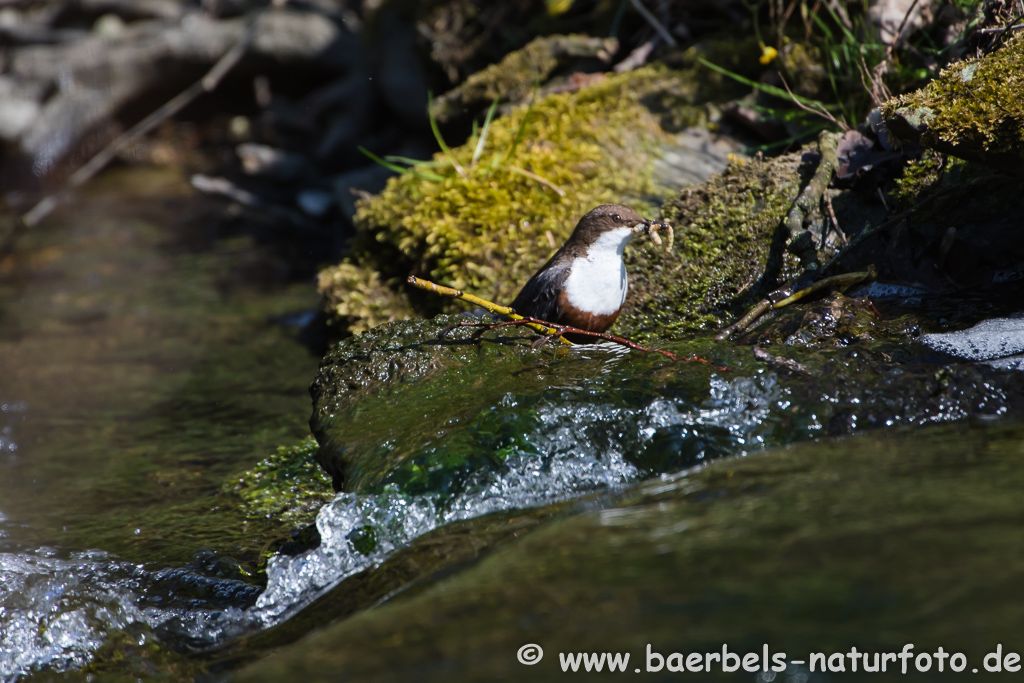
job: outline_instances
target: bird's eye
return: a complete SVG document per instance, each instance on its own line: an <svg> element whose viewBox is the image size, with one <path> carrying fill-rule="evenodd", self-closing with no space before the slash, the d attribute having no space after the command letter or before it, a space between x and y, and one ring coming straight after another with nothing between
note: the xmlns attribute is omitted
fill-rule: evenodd
<svg viewBox="0 0 1024 683"><path fill-rule="evenodd" d="M617 214L616 214L612 216L612 217L615 222L621 222L621 216Z"/></svg>

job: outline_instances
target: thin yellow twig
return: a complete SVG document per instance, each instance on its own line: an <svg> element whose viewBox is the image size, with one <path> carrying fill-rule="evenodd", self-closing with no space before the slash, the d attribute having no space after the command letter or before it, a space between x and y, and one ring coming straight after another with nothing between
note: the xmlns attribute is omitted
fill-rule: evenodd
<svg viewBox="0 0 1024 683"><path fill-rule="evenodd" d="M500 305L461 290L436 284L432 282L410 275L407 282L416 287L443 296L459 299L481 307L493 313L507 317L513 320L522 320L523 316L516 314L512 308ZM530 328L546 336L558 335L559 330L535 323L526 323ZM559 335L559 340L562 344L571 346L572 342Z"/></svg>

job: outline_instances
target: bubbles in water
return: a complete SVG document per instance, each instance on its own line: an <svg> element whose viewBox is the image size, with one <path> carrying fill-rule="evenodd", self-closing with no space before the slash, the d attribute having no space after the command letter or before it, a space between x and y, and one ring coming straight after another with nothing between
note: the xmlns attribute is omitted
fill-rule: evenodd
<svg viewBox="0 0 1024 683"><path fill-rule="evenodd" d="M996 318L983 321L971 328L955 332L928 334L922 335L921 339L924 344L933 349L965 360L979 361L1015 355L1024 352L1024 318Z"/></svg>
<svg viewBox="0 0 1024 683"><path fill-rule="evenodd" d="M242 609L228 606L218 609L215 603L219 594L238 604L251 604L257 589L241 582L214 580L192 574L187 579L193 584L206 582L211 599L158 606L151 604L154 594L168 594L167 585L181 586L184 569L151 573L134 564L116 561L101 551L75 552L61 558L54 549L42 548L31 552L0 552L0 680L9 680L29 671L44 668L60 671L78 668L88 663L91 652L103 644L109 632L134 625L155 628L174 624L174 636L191 638L200 643L211 643L237 634L251 623Z"/></svg>

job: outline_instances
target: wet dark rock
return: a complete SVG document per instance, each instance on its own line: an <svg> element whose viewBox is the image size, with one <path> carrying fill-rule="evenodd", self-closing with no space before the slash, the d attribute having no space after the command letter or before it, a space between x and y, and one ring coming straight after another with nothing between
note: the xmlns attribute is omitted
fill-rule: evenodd
<svg viewBox="0 0 1024 683"><path fill-rule="evenodd" d="M650 342L685 358L695 354L712 362L667 362L662 356L602 347L532 350L527 331L492 332L474 343L463 329L440 341L439 332L460 320L452 317L387 324L341 343L328 353L311 388L315 405L311 425L319 444L318 459L338 487L350 492L376 493L391 485L406 493L432 493L448 501L507 469L518 458L539 458L545 468L587 453L620 453L626 479L664 472L754 447L804 440L825 430L838 435L873 428L1024 414L1024 374L978 364L961 364L915 343L916 322L910 317L881 321L867 301L838 296L824 302L797 305L744 340L765 345L761 350L698 339L688 342Z"/></svg>
<svg viewBox="0 0 1024 683"><path fill-rule="evenodd" d="M883 319L868 299L858 299L835 294L806 306L794 306L776 310L774 316L765 319L759 326L737 339L740 344L783 344L801 347L844 347L859 341L886 340L901 341L913 337L918 331L918 325L914 317L908 316L887 320Z"/></svg>

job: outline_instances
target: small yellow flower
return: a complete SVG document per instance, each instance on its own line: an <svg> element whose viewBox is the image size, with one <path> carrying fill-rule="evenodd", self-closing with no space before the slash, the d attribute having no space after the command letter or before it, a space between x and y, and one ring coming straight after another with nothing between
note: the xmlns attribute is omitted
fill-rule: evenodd
<svg viewBox="0 0 1024 683"><path fill-rule="evenodd" d="M762 45L762 54L759 59L760 63L763 65L769 65L778 55L778 51L774 47Z"/></svg>
<svg viewBox="0 0 1024 683"><path fill-rule="evenodd" d="M573 4L574 0L547 0L546 3L548 14L551 16L558 16L568 11Z"/></svg>

